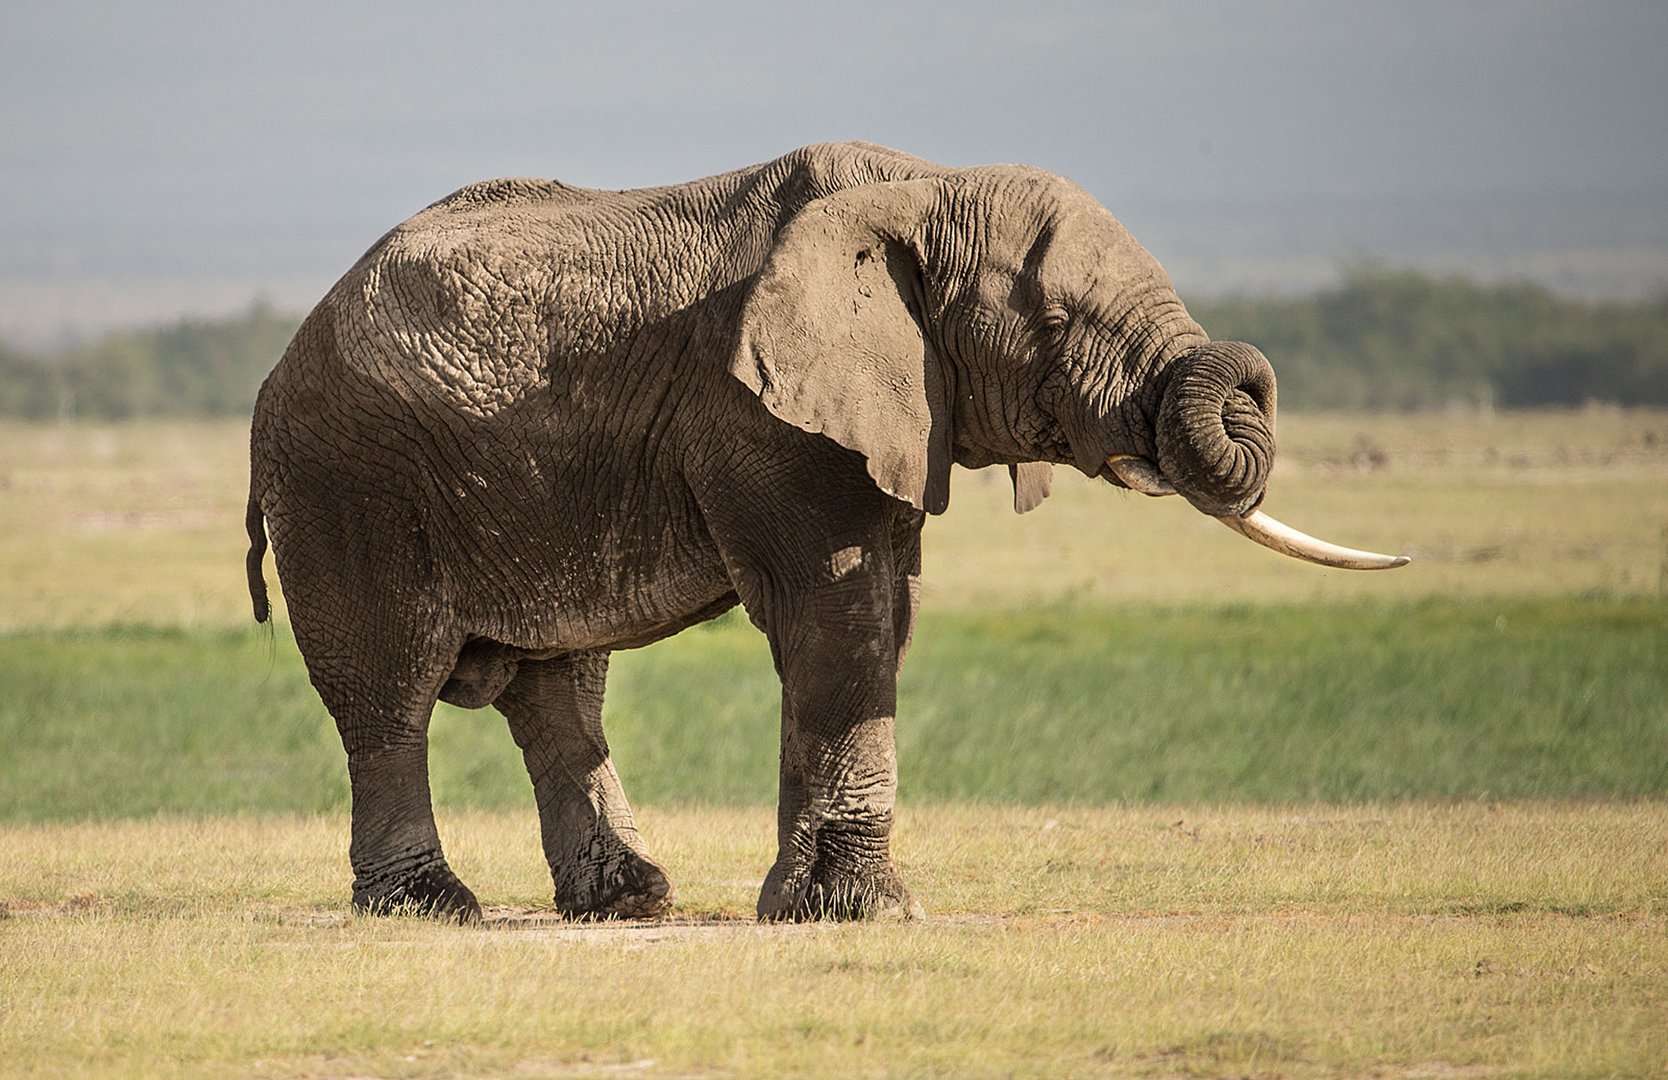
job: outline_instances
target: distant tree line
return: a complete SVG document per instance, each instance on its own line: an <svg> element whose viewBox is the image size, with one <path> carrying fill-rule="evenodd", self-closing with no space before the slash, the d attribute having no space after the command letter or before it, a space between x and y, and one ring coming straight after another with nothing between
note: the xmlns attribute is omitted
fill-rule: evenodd
<svg viewBox="0 0 1668 1080"><path fill-rule="evenodd" d="M256 392L295 332L301 319L258 302L241 315L211 319L189 319L161 327L119 331L56 355L34 356L0 343L0 415L40 419L76 417L115 420L142 417L198 417L248 415L252 410Z"/></svg>
<svg viewBox="0 0 1668 1080"><path fill-rule="evenodd" d="M1567 298L1528 284L1495 285L1369 265L1354 268L1334 287L1294 297L1245 297L1191 302L1188 307L1213 338L1247 340L1262 348L1279 372L1282 407L1411 410L1460 404L1511 407L1606 403L1668 405L1668 290L1644 301L1597 303ZM34 355L0 342L0 417L127 419L131 417L248 416L258 388L293 334L300 319L258 303L240 316L188 320L158 328L118 332L55 355Z"/></svg>
<svg viewBox="0 0 1668 1080"><path fill-rule="evenodd" d="M1511 407L1578 405L1594 401L1628 405L1668 405L1668 288L1643 302L1589 302L1560 296L1533 284L1482 284L1460 277L1442 277L1372 265L1352 268L1338 286L1293 298L1236 298L1188 304L1190 311L1213 338L1245 340L1260 346L1276 368L1281 406L1316 409L1416 410L1462 404Z"/></svg>

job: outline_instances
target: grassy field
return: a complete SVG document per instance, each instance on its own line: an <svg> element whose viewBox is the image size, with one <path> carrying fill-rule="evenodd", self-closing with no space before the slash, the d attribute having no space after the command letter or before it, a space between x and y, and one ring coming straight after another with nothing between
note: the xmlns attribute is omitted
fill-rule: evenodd
<svg viewBox="0 0 1668 1080"><path fill-rule="evenodd" d="M1005 476L960 475L951 512L928 527L928 612L900 688L898 864L932 915L923 924L759 927L746 918L772 853L777 691L762 638L735 616L614 660L606 724L647 839L682 890L674 919L658 924L572 925L551 916L528 782L497 714L440 708L432 732L435 795L451 861L490 907L482 929L347 916L346 769L287 632L249 626L242 574L242 425L0 426L0 929L0 1072L7 1075L492 1076L1659 1076L1668 1065L1668 412L1587 412L1458 417L1286 416L1270 512L1339 542L1415 554L1412 569L1365 576L1301 566L1260 551L1178 504L1109 492L1057 470L1055 498L1024 519L1010 513Z"/></svg>
<svg viewBox="0 0 1668 1080"><path fill-rule="evenodd" d="M1640 797L1668 793L1668 753L1639 751L1668 748L1668 608L1655 600L1519 600L1144 610L1058 607L1007 613L948 612L924 617L900 690L899 759L905 800L1016 802L1354 802L1406 798ZM160 813L319 812L346 806L342 752L290 639L257 630L128 629L0 634L0 821L127 817ZM778 687L762 635L735 617L615 659L604 721L628 792L644 803L766 804L775 801ZM432 731L435 798L446 804L485 808L531 806L530 784L503 720L494 712L440 707Z"/></svg>
<svg viewBox="0 0 1668 1080"><path fill-rule="evenodd" d="M771 851L771 811L661 808L641 815L685 893L680 917L661 924L567 925L536 909L546 887L525 819L478 811L443 814L458 869L500 902L481 929L344 917L339 895L345 821L341 816L15 827L0 833L0 1033L10 1074L365 1077L690 1076L1653 1076L1668 1068L1667 808L1660 804L1460 803L1323 809L907 807L897 827L898 861L935 915L919 924L761 927L746 919L760 863Z"/></svg>

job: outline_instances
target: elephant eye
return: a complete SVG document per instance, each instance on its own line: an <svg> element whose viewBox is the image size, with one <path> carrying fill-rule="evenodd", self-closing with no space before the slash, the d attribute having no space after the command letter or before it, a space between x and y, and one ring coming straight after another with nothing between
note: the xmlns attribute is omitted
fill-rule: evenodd
<svg viewBox="0 0 1668 1080"><path fill-rule="evenodd" d="M1064 340L1069 323L1069 315L1063 307L1048 307L1040 313L1038 323L1041 334L1051 343L1057 345Z"/></svg>

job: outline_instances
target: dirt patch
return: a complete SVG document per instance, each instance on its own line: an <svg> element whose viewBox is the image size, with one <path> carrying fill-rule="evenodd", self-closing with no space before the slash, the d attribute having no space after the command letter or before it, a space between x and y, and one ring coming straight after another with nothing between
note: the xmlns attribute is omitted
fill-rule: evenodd
<svg viewBox="0 0 1668 1080"><path fill-rule="evenodd" d="M819 925L825 928L836 924L762 924L749 915L723 914L675 915L660 919L574 919L548 907L485 906L478 932L512 933L547 939L595 943L648 943L704 937L814 932ZM344 910L292 909L273 913L273 920L282 925L327 929L344 929L360 917Z"/></svg>
<svg viewBox="0 0 1668 1080"><path fill-rule="evenodd" d="M490 932L513 932L558 940L601 942L631 941L640 943L748 933L781 928L767 926L750 917L738 915L674 915L659 919L572 919L550 908L488 906L483 908L482 930Z"/></svg>

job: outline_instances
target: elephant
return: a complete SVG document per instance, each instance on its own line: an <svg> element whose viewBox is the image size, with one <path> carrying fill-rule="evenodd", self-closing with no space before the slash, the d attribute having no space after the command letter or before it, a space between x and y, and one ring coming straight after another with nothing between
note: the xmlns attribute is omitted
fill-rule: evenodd
<svg viewBox="0 0 1668 1080"><path fill-rule="evenodd" d="M523 177L473 183L427 207L379 239L315 306L260 389L251 428L247 577L256 620L270 618L263 563L270 544L300 654L347 752L354 909L478 921L481 906L444 857L429 795L427 731L435 700L501 712L526 761L558 911L574 917L655 917L671 907L675 888L640 836L600 723L610 653L647 645L738 606L767 639L782 691L777 853L756 902L762 921L920 915L889 851L896 796L895 690L920 608L921 528L949 505L951 467L1008 466L1019 513L1047 498L1054 464L1148 495L1176 495L1265 545L1327 565L1382 569L1407 560L1329 545L1281 525L1259 510L1273 459L1276 382L1268 361L1252 345L1211 340L1188 314L1158 262L1092 197L1068 179L1025 165L949 168L871 143L810 145L765 163L682 185L612 192Z"/></svg>

